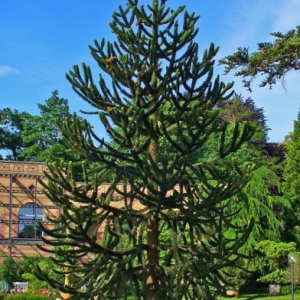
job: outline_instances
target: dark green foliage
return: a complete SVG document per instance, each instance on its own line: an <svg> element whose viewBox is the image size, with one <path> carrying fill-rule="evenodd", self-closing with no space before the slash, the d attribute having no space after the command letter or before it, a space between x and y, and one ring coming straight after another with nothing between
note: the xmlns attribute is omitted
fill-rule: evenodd
<svg viewBox="0 0 300 300"><path fill-rule="evenodd" d="M11 286L12 286L12 283L16 281L21 281L22 276L21 278L22 271L21 271L19 263L15 262L12 258L8 257L3 261L3 262L0 267L0 271L1 279L6 282Z"/></svg>
<svg viewBox="0 0 300 300"><path fill-rule="evenodd" d="M274 171L280 179L282 182L283 174L284 163L286 156L286 150L283 143L267 142L263 151L264 155L265 154L264 158L266 158L263 160L264 164Z"/></svg>
<svg viewBox="0 0 300 300"><path fill-rule="evenodd" d="M267 133L271 129L267 127L267 122L266 118L264 114L264 109L256 107L254 101L250 98L245 99L240 95L235 95L227 101L218 102L217 107L221 109L219 115L222 121L226 121L233 124L237 122L250 122L257 127L255 133L249 142L252 145L251 150L259 152L256 156L260 156L263 148L267 140Z"/></svg>
<svg viewBox="0 0 300 300"><path fill-rule="evenodd" d="M19 155L24 149L28 144L23 140L23 136L22 132L24 128L24 122L26 122L30 116L30 114L25 112L20 112L16 110L12 110L9 108L5 108L0 110L0 150L5 151L5 156L0 159L15 160L19 160Z"/></svg>
<svg viewBox="0 0 300 300"><path fill-rule="evenodd" d="M73 173L75 164L64 162L49 163L48 185L44 185L47 197L62 209L61 215L52 221L55 225L54 229L42 228L49 238L42 238L48 245L52 245L57 266L69 276L69 282L63 285L48 278L52 285L63 291L90 299L97 295L100 299L127 299L130 293L137 299L213 299L216 291L224 293L222 269L236 264L239 258L244 256L240 251L247 241L253 227L252 215L247 214L248 205L242 210L246 217L238 218L246 199L240 196L255 168L254 164L239 160L234 154L255 135L256 128L247 122L221 122L217 104L230 98L232 84L226 85L213 77L214 58L218 50L213 44L199 58L198 45L192 41L198 32L194 25L199 18L184 11L182 25L179 26L178 17L184 10L183 6L174 11L165 6L165 1L153 0L151 6L138 5L138 0L129 0L126 8L119 7L119 12L113 14L113 22L109 25L117 38L116 42L95 41L95 45L89 49L102 71L111 77L111 90L100 73L98 86L94 81L89 67L82 63L82 70L76 65L67 77L76 93L93 106L111 139L108 143L97 136L88 122L83 129L79 119L75 116L72 122L66 122L62 129L65 145L86 159L80 163L83 181L82 185L77 185ZM201 151L206 155L207 143L217 134L219 139L214 139L214 155L198 161L191 159ZM100 193L98 187L113 175L109 190ZM97 233L100 227L105 229L101 237ZM79 290L85 284L86 290ZM40 276L48 277L41 271Z"/></svg>
<svg viewBox="0 0 300 300"><path fill-rule="evenodd" d="M59 97L58 91L53 91L51 97L46 100L44 104L37 104L40 111L40 115L30 116L26 122L23 122L23 131L22 129L23 140L28 146L20 153L19 158L29 161L40 161L64 159L69 161L75 161L79 159L71 150L66 148L62 142L62 134L59 125L66 119L72 120L72 115L69 110L68 100Z"/></svg>
<svg viewBox="0 0 300 300"><path fill-rule="evenodd" d="M232 55L227 56L218 62L225 65L225 74L229 73L233 69L242 69L234 74L237 76L241 76L246 79L243 79L244 86L251 91L251 82L259 74L265 76L260 85L262 87L269 85L270 87L275 84L277 80L282 79L283 84L286 73L292 70L299 70L300 56L300 26L297 26L295 30L291 30L284 34L279 32L270 34L276 38L273 43L258 43L258 51L251 54L249 54L248 48L238 48L238 51Z"/></svg>
<svg viewBox="0 0 300 300"><path fill-rule="evenodd" d="M26 112L13 111L9 108L0 109L0 149L9 154L1 158L11 160L44 161L49 159L54 160L64 159L68 161L77 161L81 158L62 143L62 134L59 126L65 119L69 119L72 123L72 115L69 110L68 100L59 97L58 91L53 91L51 97L46 100L44 104L37 104L41 115L32 115Z"/></svg>

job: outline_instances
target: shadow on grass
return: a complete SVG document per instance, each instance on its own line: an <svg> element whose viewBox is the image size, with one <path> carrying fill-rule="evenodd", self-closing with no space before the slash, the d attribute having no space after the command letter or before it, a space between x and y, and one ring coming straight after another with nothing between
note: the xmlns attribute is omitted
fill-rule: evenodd
<svg viewBox="0 0 300 300"><path fill-rule="evenodd" d="M238 298L234 297L236 296L230 297L220 297L216 299L223 300L235 300L233 299L242 300L253 300L268 299L272 299L274 300L279 299L286 300L285 297L286 296L281 295L276 297L269 294L264 294L259 293L255 294L240 294Z"/></svg>

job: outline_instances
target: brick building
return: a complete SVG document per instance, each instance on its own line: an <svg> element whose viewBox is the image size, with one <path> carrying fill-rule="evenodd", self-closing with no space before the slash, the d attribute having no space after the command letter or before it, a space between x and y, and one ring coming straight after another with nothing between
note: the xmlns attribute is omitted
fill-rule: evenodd
<svg viewBox="0 0 300 300"><path fill-rule="evenodd" d="M46 226L52 226L47 221L46 216L54 217L59 215L60 211L59 207L54 206L53 204L43 193L41 184L39 184L37 179L46 180L43 172L47 170L46 163L6 161L0 161L0 259L9 256L17 258L26 255L45 255L45 253L39 250L35 245L42 242L40 238L42 234L36 227L36 222L41 222ZM99 187L101 193L106 192L110 184L104 184ZM101 228L98 235L101 236ZM118 207L120 204L116 204Z"/></svg>
<svg viewBox="0 0 300 300"><path fill-rule="evenodd" d="M46 216L55 217L59 216L60 208L55 206L43 193L41 184L38 182L38 178L43 181L47 180L43 172L48 170L45 163L35 162L0 161L0 263L3 258L8 256L16 258L19 258L25 255L45 255L46 253L39 250L35 245L42 242L40 238L43 233L36 228L37 222L42 222L46 227L52 225L47 220ZM97 187L100 194L106 192L111 185L108 183ZM146 208L138 201L134 201L133 205L135 210L139 210ZM112 206L120 208L124 207L123 201L116 201L109 204ZM97 233L101 239L102 226ZM117 189L122 190L124 185L120 185ZM170 190L168 194L174 193Z"/></svg>
<svg viewBox="0 0 300 300"><path fill-rule="evenodd" d="M41 254L34 244L40 243L40 237L42 233L36 229L36 223L40 221L46 223L46 215L54 216L59 214L59 209L49 201L42 192L42 187L37 181L37 177L44 178L43 173L47 168L44 163L14 162L4 161L0 161L0 253L2 257L5 256L19 257L25 255L36 255Z"/></svg>

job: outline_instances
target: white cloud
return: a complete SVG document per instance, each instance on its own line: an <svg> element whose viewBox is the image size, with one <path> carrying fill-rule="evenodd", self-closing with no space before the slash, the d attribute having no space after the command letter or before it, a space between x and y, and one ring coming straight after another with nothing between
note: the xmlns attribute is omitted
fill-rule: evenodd
<svg viewBox="0 0 300 300"><path fill-rule="evenodd" d="M10 73L17 73L20 72L16 69L9 66L1 66L0 64L0 76L3 76Z"/></svg>

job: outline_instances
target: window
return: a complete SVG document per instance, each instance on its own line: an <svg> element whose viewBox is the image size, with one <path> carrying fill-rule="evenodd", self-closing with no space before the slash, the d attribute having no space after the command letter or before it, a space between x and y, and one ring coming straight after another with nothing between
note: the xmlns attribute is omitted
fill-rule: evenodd
<svg viewBox="0 0 300 300"><path fill-rule="evenodd" d="M36 228L36 226L39 221L43 221L43 213L42 208L41 208L37 205L34 203L28 203L24 205L20 208L19 215L19 230L18 237L21 238L34 239L38 239L42 236L42 232Z"/></svg>

